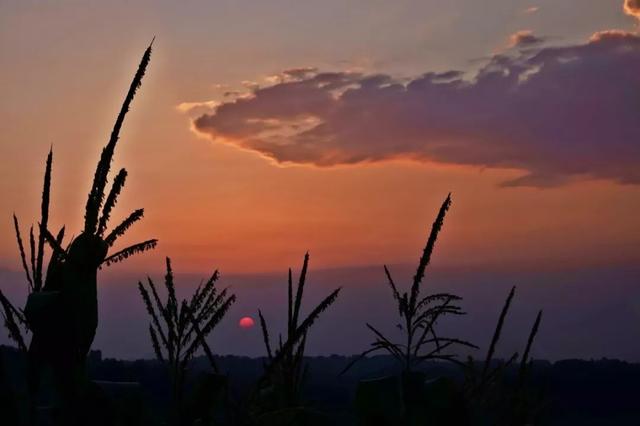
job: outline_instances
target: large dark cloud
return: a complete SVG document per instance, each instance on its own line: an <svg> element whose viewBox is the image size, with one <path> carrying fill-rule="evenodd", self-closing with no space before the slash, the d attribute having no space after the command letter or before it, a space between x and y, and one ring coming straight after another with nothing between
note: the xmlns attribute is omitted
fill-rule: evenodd
<svg viewBox="0 0 640 426"><path fill-rule="evenodd" d="M557 47L534 47L509 51L492 57L473 78L467 78L460 72L428 73L407 82L384 75L369 75L345 72L323 73L312 70L290 74L278 84L253 90L252 95L224 103L195 120L195 128L204 133L261 153L279 162L326 166L407 158L423 161L502 168L517 168L525 171L524 176L506 185L554 185L573 177L605 178L625 183L640 183L640 37L631 33L609 31L596 34L585 44Z"/></svg>

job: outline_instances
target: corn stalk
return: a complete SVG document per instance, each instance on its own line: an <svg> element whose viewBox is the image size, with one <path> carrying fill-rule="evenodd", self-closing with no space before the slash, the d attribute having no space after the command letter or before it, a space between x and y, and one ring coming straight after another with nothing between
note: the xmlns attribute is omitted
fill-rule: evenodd
<svg viewBox="0 0 640 426"><path fill-rule="evenodd" d="M22 350L29 354L28 387L32 402L37 395L42 371L45 366L51 366L54 385L61 396L60 422L70 424L76 421L77 401L83 387L86 358L93 341L98 323L97 302L97 272L103 264L107 265L121 261L135 254L155 247L157 240L150 240L130 246L109 256L109 251L119 237L123 236L132 224L142 218L144 210L138 210L118 225L105 237L110 215L124 186L127 171L123 169L117 174L105 201L105 190L116 144L126 115L137 90L140 86L151 56L151 44L145 51L116 121L110 138L101 155L86 205L84 230L64 247L63 242L65 236L64 227L54 237L48 230L53 152L49 152L46 163L41 206L41 216L37 227L29 230L28 257L17 216L13 218L21 263L25 273L29 294L24 311L18 309L0 292L3 317L10 336ZM46 244L52 248L47 271L43 271ZM25 336L27 331L32 333L31 341L27 343Z"/></svg>
<svg viewBox="0 0 640 426"><path fill-rule="evenodd" d="M451 205L451 195L449 194L443 203L433 224L409 290L401 294L387 266L384 266L384 271L400 316L403 324L397 324L404 336L404 342L394 342L371 324L366 324L367 328L373 332L375 339L370 349L366 350L353 360L342 370L341 375L348 370L356 363L368 355L375 352L384 351L394 357L402 366L404 372L409 373L414 370L416 366L427 360L444 360L460 364L455 354L447 351L457 346L477 348L476 346L466 341L456 338L441 336L436 331L437 323L445 316L466 314L457 303L462 300L459 296L447 293L438 293L421 296L423 280L428 266L440 231L443 225L445 216Z"/></svg>
<svg viewBox="0 0 640 426"><path fill-rule="evenodd" d="M199 286L189 300L185 299L179 302L176 295L174 277L170 259L166 258L166 273L164 281L166 296L163 301L153 281L148 277L146 286L140 281L138 286L143 302L150 317L149 332L156 358L167 367L171 381L172 399L171 419L173 424L180 424L184 387L188 364L198 349L202 347L214 371L219 372L213 353L206 341L207 337L222 320L236 299L235 295L229 293L226 288L219 292L215 285L219 278L218 270L214 272L208 280Z"/></svg>
<svg viewBox="0 0 640 426"><path fill-rule="evenodd" d="M306 340L312 326L322 313L330 307L338 298L340 288L335 289L312 310L306 318L301 319L301 310L309 262L309 254L306 252L294 297L292 272L289 268L288 278L287 328L284 342L280 334L278 344L274 353L269 333L267 323L261 311L258 312L267 356L264 374L259 384L263 389L269 387L276 392L276 407L267 407L285 409L299 406L301 389L307 372L307 367L304 363Z"/></svg>

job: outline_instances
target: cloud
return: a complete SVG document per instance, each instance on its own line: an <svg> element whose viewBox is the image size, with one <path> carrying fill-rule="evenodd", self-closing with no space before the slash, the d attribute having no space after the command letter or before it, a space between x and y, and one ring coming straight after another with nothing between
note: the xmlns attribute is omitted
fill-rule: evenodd
<svg viewBox="0 0 640 426"><path fill-rule="evenodd" d="M261 84L255 81L247 80L245 80L241 82L241 84L242 86L248 89L255 90L259 89Z"/></svg>
<svg viewBox="0 0 640 426"><path fill-rule="evenodd" d="M294 68L282 71L282 74L286 76L291 78L298 79L305 78L317 72L317 68L313 67L301 67L299 68Z"/></svg>
<svg viewBox="0 0 640 426"><path fill-rule="evenodd" d="M250 97L227 101L194 120L194 128L209 137L255 151L278 162L322 166L353 164L399 159L494 168L515 168L523 170L523 177L503 185L551 186L576 177L602 178L624 183L640 183L640 77L640 37L632 33L609 31L596 34L587 43L560 47L540 47L495 55L471 79L459 71L425 74L407 81L380 74L308 71L283 82L253 90Z"/></svg>
<svg viewBox="0 0 640 426"><path fill-rule="evenodd" d="M537 6L533 6L526 8L523 12L526 14L533 14L539 11L540 8Z"/></svg>
<svg viewBox="0 0 640 426"><path fill-rule="evenodd" d="M624 5L624 12L628 15L640 20L640 0L625 0Z"/></svg>
<svg viewBox="0 0 640 426"><path fill-rule="evenodd" d="M193 112L194 110L205 109L211 109L216 107L220 103L213 100L208 101L192 102L183 102L175 106L177 110L183 113Z"/></svg>
<svg viewBox="0 0 640 426"><path fill-rule="evenodd" d="M623 39L627 39L632 41L638 39L638 34L629 32L624 30L614 29L608 30L599 31L595 33L590 37L589 42L605 42L617 43Z"/></svg>
<svg viewBox="0 0 640 426"><path fill-rule="evenodd" d="M528 47L542 43L545 39L535 36L531 30L521 30L509 36L508 45L509 48L520 47Z"/></svg>

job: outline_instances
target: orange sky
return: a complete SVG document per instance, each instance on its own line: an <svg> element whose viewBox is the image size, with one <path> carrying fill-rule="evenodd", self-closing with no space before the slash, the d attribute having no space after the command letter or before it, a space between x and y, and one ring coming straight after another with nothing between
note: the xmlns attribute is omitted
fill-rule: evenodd
<svg viewBox="0 0 640 426"><path fill-rule="evenodd" d="M14 210L25 224L36 218L45 156L51 143L54 148L52 222L78 230L93 170L137 61L152 34L158 35L147 78L128 118L116 154L114 168L127 167L130 177L113 218L126 216L133 208L145 207L146 218L132 230L126 242L154 236L161 241L156 251L116 268L153 271L162 269L161 258L169 254L184 271L208 271L213 265L226 272L279 271L298 263L305 250L311 250L316 268L415 261L441 201L451 190L454 202L438 249L440 265L537 265L548 267L627 263L640 261L639 187L602 180L580 181L553 188L500 188L499 182L521 175L521 171L397 161L322 169L305 166L278 166L256 154L206 139L190 130L190 117L176 108L180 103L224 99L216 83L239 89L243 80L257 80L291 66L338 64L342 57L332 57L329 44L318 44L312 55L294 43L287 54L261 41L258 33L235 38L231 28L212 35L211 28L176 31L167 22L169 11L154 10L137 26L131 22L144 15L136 7L122 25L133 24L132 37L112 33L96 25L101 14L85 9L82 15L46 10L19 9L3 18L2 43L0 153L0 267L19 268L10 215ZM446 67L458 65L473 52L478 56L488 53L523 25L535 26L535 20L499 25L492 37L460 49L458 57L435 54L419 63L400 58L395 66L410 74L421 66ZM394 60L384 45L377 51L373 42L368 47L339 53L349 56L351 66L374 67ZM574 32L565 36L577 38L618 21L599 24L577 23ZM18 28L27 19L38 31L30 34ZM226 34L235 45L225 47L216 37ZM375 17L365 18L361 26L363 31ZM59 26L49 21L58 12ZM433 40L427 30L421 42ZM107 19L119 12L107 10ZM341 32L359 32L357 26Z"/></svg>

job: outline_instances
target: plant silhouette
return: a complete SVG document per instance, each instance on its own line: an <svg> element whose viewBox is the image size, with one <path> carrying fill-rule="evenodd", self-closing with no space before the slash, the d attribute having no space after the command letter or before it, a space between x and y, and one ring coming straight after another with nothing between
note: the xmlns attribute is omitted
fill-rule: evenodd
<svg viewBox="0 0 640 426"><path fill-rule="evenodd" d="M537 424L541 408L540 395L536 395L527 385L532 363L530 353L542 319L542 311L538 312L528 337L524 352L521 357L516 351L505 361L494 360L494 356L501 336L503 327L517 287L513 286L510 291L505 301L497 322L495 329L484 360L480 368L470 355L465 367L464 393L469 405L471 417L478 417L485 421L491 418L492 424L501 425L516 425ZM520 360L515 380L508 382L503 379L507 369L515 363L520 356Z"/></svg>
<svg viewBox="0 0 640 426"><path fill-rule="evenodd" d="M309 314L306 318L302 319L301 310L309 263L309 254L306 252L294 296L292 270L288 271L287 327L285 341L280 334L277 348L273 351L267 323L261 311L258 312L267 356L267 361L264 374L258 384L258 394L256 403L258 424L265 422L276 424L291 422L297 424L295 419L305 415L300 396L306 373L304 359L307 336L311 328L320 315L332 305L337 299L341 289L337 288L321 301Z"/></svg>
<svg viewBox="0 0 640 426"><path fill-rule="evenodd" d="M172 401L171 414L171 423L177 425L182 424L182 411L184 386L188 364L201 345L214 371L219 372L213 353L206 342L206 338L222 320L236 299L234 294L229 295L226 288L218 292L215 285L220 275L216 270L207 281L199 286L189 300L184 299L179 303L176 294L170 258L166 258L166 272L164 283L167 295L166 301L162 302L156 287L150 277L147 281L147 288L139 281L138 287L151 321L149 325L149 332L156 358L167 366L171 382Z"/></svg>
<svg viewBox="0 0 640 426"><path fill-rule="evenodd" d="M421 297L422 285L426 269L430 262L432 253L439 233L443 225L445 216L451 205L451 195L449 194L441 206L432 228L421 257L409 291L401 294L396 285L387 266L383 267L392 292L392 296L398 307L398 312L404 324L398 324L405 338L405 343L398 343L394 342L373 326L367 323L366 325L376 336L371 348L365 351L346 366L342 373L346 372L357 362L367 355L379 351L385 351L394 357L402 365L404 373L410 373L421 363L427 360L442 360L457 362L456 355L444 351L453 346L463 346L476 348L476 346L466 341L455 338L440 336L436 331L437 322L445 315L464 315L465 313L456 303L462 299L458 296L447 293L441 293L431 294Z"/></svg>
<svg viewBox="0 0 640 426"><path fill-rule="evenodd" d="M100 404L86 373L87 359L98 325L97 275L99 269L155 247L158 240L152 239L109 253L119 238L144 216L144 209L135 210L116 226L109 228L110 218L128 177L125 168L116 173L107 192L111 165L124 120L149 65L153 41L145 51L123 102L107 144L102 150L86 202L83 228L77 237L66 241L64 225L54 236L49 230L50 195L52 178L53 149L47 154L38 224L25 235L15 214L13 220L20 259L27 283L28 299L24 309L18 309L0 290L0 311L10 338L27 360L26 387L28 391L28 424L39 424L40 414L37 405L44 384L50 384L54 398L51 424L70 426L93 424L91 408ZM401 341L393 341L371 324L365 324L375 336L370 348L347 364L341 375L367 355L382 351L391 355L401 367L403 374L359 382L355 405L362 403L367 416L362 424L477 424L514 425L537 424L542 400L529 386L532 367L531 351L541 323L542 311L538 313L528 336L522 356L516 353L505 361L495 361L495 355L515 291L514 286L505 300L483 363L470 358L462 364L453 348L478 348L468 341L439 334L437 322L450 315L466 315L460 306L461 297L448 293L424 294L424 278L451 202L450 193L439 209L409 288L401 293L386 265L384 270L400 319ZM166 368L171 386L170 422L171 426L219 424L212 405L227 397L227 377L220 374L215 355L205 339L220 323L237 299L227 288L217 291L218 271L202 282L188 299L178 300L171 263L167 256L164 284L167 296L163 299L151 277L137 285L150 319L148 330L155 356ZM324 419L303 397L307 366L305 359L307 336L317 320L338 298L341 288L335 289L304 317L302 306L310 258L306 252L298 281L294 289L292 269L288 270L286 332L273 343L263 312L258 311L266 355L263 372L249 398L246 412L238 413L237 418L250 425L312 425ZM448 379L427 381L419 366L429 360L452 362L464 368L464 382L456 383ZM185 398L188 367L200 347L215 374L205 375L200 392L191 392L194 402ZM0 363L0 410L5 419L17 424L21 404L6 385L6 369ZM519 360L514 379L505 378L508 368ZM48 264L45 269L46 251L50 251Z"/></svg>
<svg viewBox="0 0 640 426"><path fill-rule="evenodd" d="M127 174L125 168L119 171L105 200L105 190L115 149L124 120L149 64L152 45L145 50L118 115L107 145L103 148L86 204L84 230L63 249L64 227L54 236L48 231L51 178L53 155L52 150L47 157L37 240L32 226L29 233L30 262L28 263L17 217L14 214L14 225L22 264L28 284L29 293L24 313L15 308L4 295L0 295L4 318L11 337L28 356L28 387L31 398L31 417L33 422L36 398L44 370L50 369L57 401L58 423L66 425L80 424L79 402L86 388L85 367L87 355L91 347L98 324L97 295L97 271L103 266L122 261L130 256L154 248L158 240L152 239L133 245L109 255L109 249L132 225L143 217L143 209L135 211L107 233L107 227L111 213L124 186ZM43 266L45 242L52 248L45 277ZM33 334L28 346L23 334L27 331Z"/></svg>

